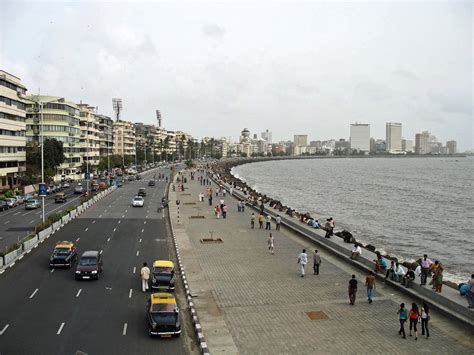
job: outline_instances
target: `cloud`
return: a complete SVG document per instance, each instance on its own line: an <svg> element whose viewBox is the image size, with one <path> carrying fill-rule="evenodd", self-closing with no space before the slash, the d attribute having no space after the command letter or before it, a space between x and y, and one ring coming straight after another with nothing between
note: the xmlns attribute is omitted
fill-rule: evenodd
<svg viewBox="0 0 474 355"><path fill-rule="evenodd" d="M226 32L225 28L220 26L216 24L206 24L202 26L202 31L205 36L217 39L221 39L225 36Z"/></svg>
<svg viewBox="0 0 474 355"><path fill-rule="evenodd" d="M414 80L418 79L418 76L411 72L407 70L402 69L398 69L393 71L392 72L393 75L401 78L410 80Z"/></svg>
<svg viewBox="0 0 474 355"><path fill-rule="evenodd" d="M442 111L447 113L472 115L473 109L472 102L470 102L467 94L463 95L463 94L459 92L449 91L444 92L431 92L427 94L428 97L434 105L438 107Z"/></svg>

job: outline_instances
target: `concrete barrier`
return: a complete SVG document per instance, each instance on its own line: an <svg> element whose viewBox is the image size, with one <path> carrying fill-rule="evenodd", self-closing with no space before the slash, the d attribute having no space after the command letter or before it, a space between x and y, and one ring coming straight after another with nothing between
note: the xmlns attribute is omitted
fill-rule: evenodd
<svg viewBox="0 0 474 355"><path fill-rule="evenodd" d="M39 240L37 235L34 236L34 237L28 240L23 243L23 251L27 251L31 249L34 245L38 244Z"/></svg>
<svg viewBox="0 0 474 355"><path fill-rule="evenodd" d="M61 222L63 225L67 223L70 219L70 215L68 214L66 215L61 218Z"/></svg>
<svg viewBox="0 0 474 355"><path fill-rule="evenodd" d="M53 223L52 228L53 231L56 231L61 225L61 221L56 221L58 222Z"/></svg>
<svg viewBox="0 0 474 355"><path fill-rule="evenodd" d="M4 256L0 257L0 269L3 267L4 263L3 257Z"/></svg>
<svg viewBox="0 0 474 355"><path fill-rule="evenodd" d="M49 227L43 230L38 233L38 237L39 241L41 241L47 238L51 233L53 229L51 228L53 227Z"/></svg>
<svg viewBox="0 0 474 355"><path fill-rule="evenodd" d="M70 211L69 215L71 220L72 219L75 218L77 214L77 208L71 211Z"/></svg>
<svg viewBox="0 0 474 355"><path fill-rule="evenodd" d="M19 248L3 256L4 264L7 265L8 265L13 262L16 258L22 254L22 246L19 247Z"/></svg>

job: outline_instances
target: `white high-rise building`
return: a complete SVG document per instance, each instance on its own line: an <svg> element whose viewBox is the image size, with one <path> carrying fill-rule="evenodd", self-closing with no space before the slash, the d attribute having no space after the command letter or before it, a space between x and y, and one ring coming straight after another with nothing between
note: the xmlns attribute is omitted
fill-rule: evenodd
<svg viewBox="0 0 474 355"><path fill-rule="evenodd" d="M261 134L261 138L267 141L268 144L272 144L272 132L270 132L267 128L264 133L263 131Z"/></svg>
<svg viewBox="0 0 474 355"><path fill-rule="evenodd" d="M402 123L386 122L386 151L390 153L397 154L402 153Z"/></svg>
<svg viewBox="0 0 474 355"><path fill-rule="evenodd" d="M352 150L357 150L365 152L370 152L370 124L354 123L356 124L351 124L350 133L350 146Z"/></svg>

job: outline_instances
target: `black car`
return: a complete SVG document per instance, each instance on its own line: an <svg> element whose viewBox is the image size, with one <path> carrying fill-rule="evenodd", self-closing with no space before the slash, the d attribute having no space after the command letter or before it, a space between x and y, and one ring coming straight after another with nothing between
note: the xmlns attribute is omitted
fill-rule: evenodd
<svg viewBox="0 0 474 355"><path fill-rule="evenodd" d="M150 180L148 184L148 186L155 186L155 180Z"/></svg>
<svg viewBox="0 0 474 355"><path fill-rule="evenodd" d="M174 295L167 293L153 293L150 297L147 303L146 312L146 318L148 329L148 334L151 336L167 337L178 336L181 334L181 328L179 314L179 310Z"/></svg>
<svg viewBox="0 0 474 355"><path fill-rule="evenodd" d="M153 263L152 276L152 280L151 287L154 289L160 289L168 291L173 291L175 288L175 283L176 279L174 265L173 261L165 260L158 260Z"/></svg>
<svg viewBox="0 0 474 355"><path fill-rule="evenodd" d="M138 191L137 195L142 197L146 196L146 189L144 188L140 188Z"/></svg>
<svg viewBox="0 0 474 355"><path fill-rule="evenodd" d="M141 177L138 173L136 176L136 180L141 180Z"/></svg>
<svg viewBox="0 0 474 355"><path fill-rule="evenodd" d="M0 211L8 210L9 208L9 207L6 201L0 200Z"/></svg>
<svg viewBox="0 0 474 355"><path fill-rule="evenodd" d="M77 252L76 248L72 242L68 241L62 241L57 243L50 258L50 268L59 267L71 267L77 257Z"/></svg>

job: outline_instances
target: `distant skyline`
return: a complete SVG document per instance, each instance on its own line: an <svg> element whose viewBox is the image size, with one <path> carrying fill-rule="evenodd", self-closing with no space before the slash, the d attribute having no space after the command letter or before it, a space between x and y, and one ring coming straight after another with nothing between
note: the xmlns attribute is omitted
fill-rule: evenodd
<svg viewBox="0 0 474 355"><path fill-rule="evenodd" d="M123 98L123 120L157 124L155 110L161 110L164 128L175 130L185 130L198 137L209 136L237 138L244 126L259 135L268 128L273 134L273 141L290 140L296 134L308 134L309 140L349 138L351 122L370 123L372 138L385 138L385 122L401 122L403 138L414 140L415 134L427 130L443 141L457 140L459 151L474 149L472 70L473 5L470 1L330 2L289 2L249 1L228 3L179 1L163 3L145 2L72 1L28 2L3 0L0 4L0 68L20 78L30 94L36 94L40 86L42 94L62 96L74 102L81 101L99 107L99 112L113 118L112 97Z"/></svg>

